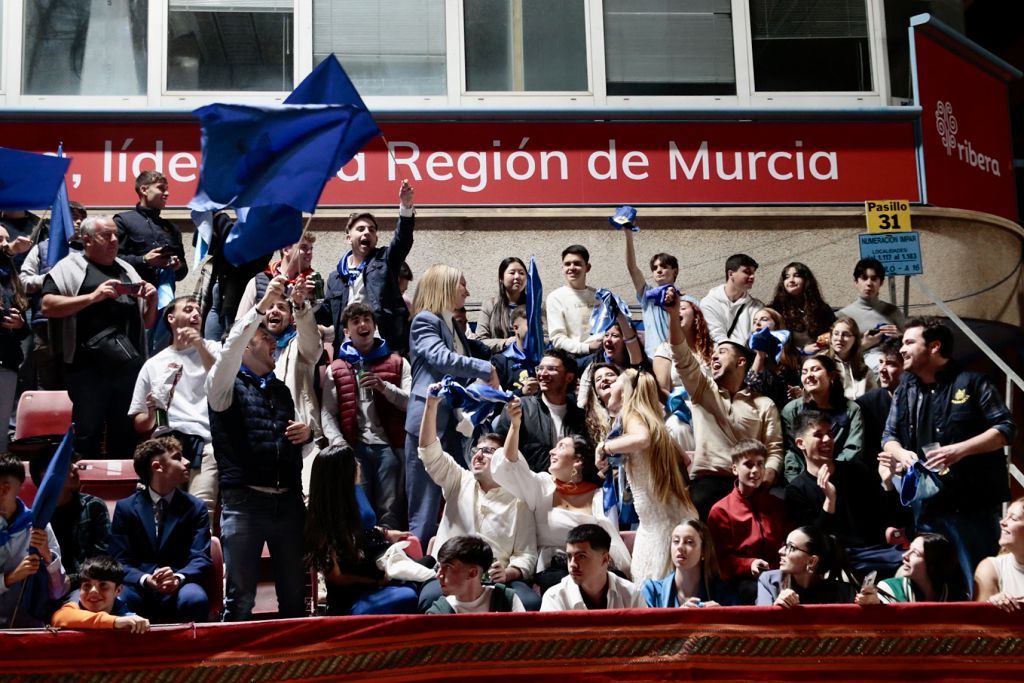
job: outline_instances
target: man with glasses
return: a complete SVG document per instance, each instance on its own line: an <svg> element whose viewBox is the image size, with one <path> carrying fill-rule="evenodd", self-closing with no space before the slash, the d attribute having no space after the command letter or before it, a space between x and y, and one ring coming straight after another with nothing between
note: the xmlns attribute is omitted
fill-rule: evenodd
<svg viewBox="0 0 1024 683"><path fill-rule="evenodd" d="M577 366L575 358L567 351L560 349L548 349L535 370L540 389L540 395L523 396L520 400L523 415L519 449L533 472L546 472L549 464L549 453L560 439L573 435L587 436L584 411L569 396L575 385ZM507 407L494 423L494 430L503 441L509 430L510 423Z"/></svg>
<svg viewBox="0 0 1024 683"><path fill-rule="evenodd" d="M500 487L493 479L490 466L492 456L504 441L495 433L483 434L473 449L468 472L441 448L436 429L438 403L443 399L428 392L420 428L418 454L428 475L441 488L445 502L444 513L434 540L434 548L441 548L448 539L460 536L480 536L491 548L494 560L488 571L488 582L504 584L513 590L528 611L537 611L540 606L540 597L533 591L529 582L537 562L536 529L533 513L525 503ZM426 611L442 594L437 579L424 584L419 600L421 611Z"/></svg>

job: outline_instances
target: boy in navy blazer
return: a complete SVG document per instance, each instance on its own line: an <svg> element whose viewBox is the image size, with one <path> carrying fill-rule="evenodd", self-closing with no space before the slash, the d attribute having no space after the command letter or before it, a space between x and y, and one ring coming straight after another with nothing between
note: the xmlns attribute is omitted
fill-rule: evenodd
<svg viewBox="0 0 1024 683"><path fill-rule="evenodd" d="M144 441L134 452L134 467L145 488L132 496L117 502L111 525L110 552L126 569L125 585L122 597L130 610L153 621L172 622L206 621L209 610L209 601L204 585L211 567L209 517L204 502L178 488L189 480L189 461L183 456L181 444L171 436Z"/></svg>

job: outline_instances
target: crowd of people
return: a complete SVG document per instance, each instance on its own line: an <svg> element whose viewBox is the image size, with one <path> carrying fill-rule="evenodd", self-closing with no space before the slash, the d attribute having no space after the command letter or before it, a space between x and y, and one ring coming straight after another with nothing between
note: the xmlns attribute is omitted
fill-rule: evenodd
<svg viewBox="0 0 1024 683"><path fill-rule="evenodd" d="M388 246L378 244L378 220L370 213L353 213L346 226L347 251L327 277L313 269L314 233L258 261L234 266L222 254L232 223L227 212L212 217L213 238L194 295L174 291L187 271L180 229L160 215L169 196L166 177L148 170L136 178L137 207L114 216L90 216L77 204L70 254L49 267L47 225L26 211L0 214L0 419L3 448L16 396L26 388L66 389L73 403L76 454L51 524L38 530L18 495L26 470L19 458L0 454L0 617L6 625L146 630L150 622L204 621L222 607L210 604L211 536L223 547L225 579L224 621L252 618L264 546L269 550L279 616L372 614L513 611L980 600L1014 611L1024 606L1024 499L1011 502L1004 447L1014 439L1015 423L990 380L955 363L952 331L936 318L905 318L878 296L886 271L880 262L863 258L854 269L855 302L837 310L823 299L811 268L796 261L783 268L769 305L750 295L759 263L744 253L726 259L723 283L700 298L678 290L679 259L661 252L649 260L650 281L635 261L639 233L621 230L626 266L637 296L634 306L589 283L590 255L584 245L568 245L560 255L565 284L548 293L542 314L528 309L527 265L514 255L500 261L494 295L484 300L475 325L466 320L467 283L459 268L439 263L420 273L409 301L415 222L413 187L400 185L398 223ZM131 459L140 486L108 515L105 502L80 491L79 459ZM457 387L490 387L496 409L473 413L453 398ZM542 325L545 348L539 358L527 354L529 325ZM53 453L41 452L29 463L37 484ZM421 560L406 554L413 535L428 552Z"/></svg>

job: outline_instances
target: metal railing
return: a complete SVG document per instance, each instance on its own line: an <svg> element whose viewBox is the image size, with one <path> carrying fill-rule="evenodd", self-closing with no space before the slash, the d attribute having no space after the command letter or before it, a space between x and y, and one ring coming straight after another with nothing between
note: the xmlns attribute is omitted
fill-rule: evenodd
<svg viewBox="0 0 1024 683"><path fill-rule="evenodd" d="M1004 372L1006 378L1005 391L1005 403L1012 414L1013 408L1014 387L1024 392L1024 379L1016 372L991 349L924 281L921 277L909 278L928 299L977 346L994 365ZM1012 449L1011 444L1007 444L1004 448L1010 475L1022 486L1024 486L1024 472L1012 461Z"/></svg>

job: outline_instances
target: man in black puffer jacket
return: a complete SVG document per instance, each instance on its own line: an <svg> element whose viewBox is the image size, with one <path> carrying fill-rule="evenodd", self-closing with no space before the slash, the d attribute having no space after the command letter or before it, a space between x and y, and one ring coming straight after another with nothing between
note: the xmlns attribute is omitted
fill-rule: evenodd
<svg viewBox="0 0 1024 683"><path fill-rule="evenodd" d="M294 401L285 383L274 376L276 339L262 324L266 313L275 302L284 300L285 279L279 276L270 282L261 302L241 316L232 329L206 382L212 440L219 468L219 484L222 502L221 533L227 576L225 621L249 621L255 601L261 551L266 542L273 559L280 618L301 617L304 610L303 536L305 512L301 482L302 445L312 440L310 425L295 421Z"/></svg>

